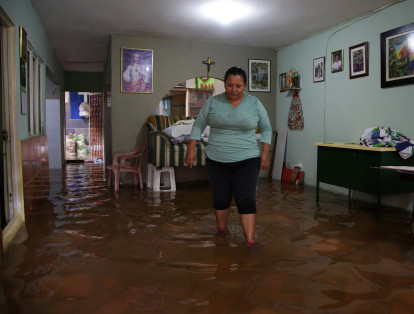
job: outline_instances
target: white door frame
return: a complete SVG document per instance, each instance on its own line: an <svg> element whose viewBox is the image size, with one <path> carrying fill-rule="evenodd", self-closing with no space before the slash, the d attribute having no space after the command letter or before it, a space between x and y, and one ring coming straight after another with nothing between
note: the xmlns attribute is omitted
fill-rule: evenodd
<svg viewBox="0 0 414 314"><path fill-rule="evenodd" d="M7 174L7 186L8 192L5 198L5 202L8 207L9 215L11 219L3 231L3 243L5 250L25 220L24 211L23 184L21 162L21 155L20 142L18 139L18 106L16 59L18 55L16 47L16 28L10 19L0 6L0 22L2 26L1 62L2 72L2 91L3 117L3 124L2 128L6 130L8 134L8 142L6 154L7 156L7 168L5 168L5 177Z"/></svg>

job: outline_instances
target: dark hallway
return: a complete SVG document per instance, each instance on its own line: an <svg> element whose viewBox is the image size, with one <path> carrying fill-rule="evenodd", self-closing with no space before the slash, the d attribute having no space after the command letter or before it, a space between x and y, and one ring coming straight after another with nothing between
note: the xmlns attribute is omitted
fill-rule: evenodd
<svg viewBox="0 0 414 314"><path fill-rule="evenodd" d="M402 209L384 207L381 221L375 220L374 205L357 202L349 209L346 196L321 191L321 204L315 204L315 189L310 187L282 186L277 182L260 181L257 196L258 206L257 247L246 247L236 210L232 208L228 234L216 236L214 215L211 206L209 185L179 186L177 192L154 193L150 190L139 191L132 186L121 186L119 196L107 188L103 165L86 164L68 164L63 175L58 169L41 175L25 189L26 223L4 256L0 276L0 313L363 313L412 313L414 305L414 238L410 223L411 213Z"/></svg>

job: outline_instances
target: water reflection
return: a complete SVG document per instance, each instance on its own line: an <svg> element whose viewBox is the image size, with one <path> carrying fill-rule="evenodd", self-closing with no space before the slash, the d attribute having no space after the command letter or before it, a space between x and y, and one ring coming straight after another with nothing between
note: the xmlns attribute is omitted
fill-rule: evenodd
<svg viewBox="0 0 414 314"><path fill-rule="evenodd" d="M320 205L315 204L315 189L308 187L282 186L277 182L260 181L257 200L259 209L257 232L258 247L245 247L243 234L235 206L230 213L228 234L215 235L215 220L211 207L211 195L208 185L182 186L175 192L154 193L149 190L141 191L132 186L122 186L117 194L106 186L104 169L101 164L68 165L64 173L52 171L49 176L49 192L39 204L29 209L25 227L4 257L0 278L0 313L7 313L299 313L410 313L413 307L414 253L412 229L410 225L411 214L402 209L384 208L381 221L375 220L375 205L360 203L349 209L346 197L322 191ZM34 184L34 189L45 189L45 182ZM40 190L30 195L43 195Z"/></svg>

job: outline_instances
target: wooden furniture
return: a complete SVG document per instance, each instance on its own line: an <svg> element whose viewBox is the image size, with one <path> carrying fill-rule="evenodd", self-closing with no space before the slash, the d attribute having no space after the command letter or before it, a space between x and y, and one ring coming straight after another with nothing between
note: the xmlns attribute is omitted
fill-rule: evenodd
<svg viewBox="0 0 414 314"><path fill-rule="evenodd" d="M113 161L112 165L107 167L108 173L108 187L110 187L112 182L112 172L114 175L114 190L119 191L120 175L123 172L128 172L133 174L134 178L134 185L137 186L139 180L141 191L143 188L141 166L143 153L145 150L145 146L137 146L132 152L115 154L113 157Z"/></svg>
<svg viewBox="0 0 414 314"><path fill-rule="evenodd" d="M202 107L206 102L213 94L213 90L205 89L207 90L201 89L187 89L187 93L188 105L189 115L195 117L197 116Z"/></svg>
<svg viewBox="0 0 414 314"><path fill-rule="evenodd" d="M319 183L321 182L347 188L349 189L348 196L350 202L350 192L353 190L375 195L377 196L377 218L380 218L381 208L381 196L385 195L409 193L414 192L414 181L399 173L392 171L385 171L377 168L381 166L414 166L414 158L403 159L394 148L380 148L363 146L358 143L314 143L318 148L317 167L316 202L319 202Z"/></svg>

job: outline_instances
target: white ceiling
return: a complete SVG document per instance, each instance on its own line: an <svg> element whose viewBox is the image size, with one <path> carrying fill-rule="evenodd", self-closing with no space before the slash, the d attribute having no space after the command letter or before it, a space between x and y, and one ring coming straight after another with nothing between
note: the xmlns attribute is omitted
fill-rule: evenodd
<svg viewBox="0 0 414 314"><path fill-rule="evenodd" d="M201 41L272 48L280 48L357 17L374 11L402 0L262 0L258 1L246 0L234 0L251 6L251 16L237 21L230 25L215 24L200 14L199 5L210 0L197 1L193 0L30 0L38 13L57 56L65 71L87 71L102 72L107 52L110 35L115 34L146 36L191 41Z"/></svg>

